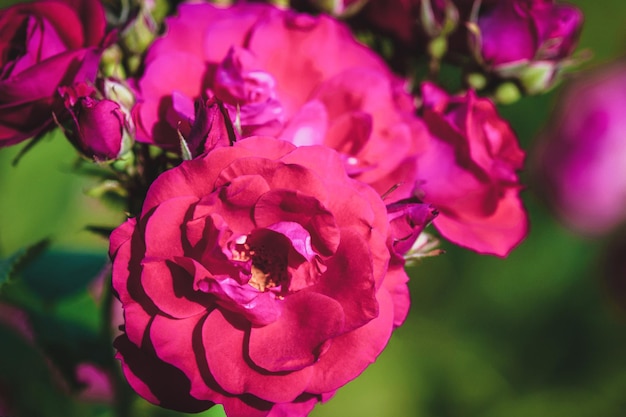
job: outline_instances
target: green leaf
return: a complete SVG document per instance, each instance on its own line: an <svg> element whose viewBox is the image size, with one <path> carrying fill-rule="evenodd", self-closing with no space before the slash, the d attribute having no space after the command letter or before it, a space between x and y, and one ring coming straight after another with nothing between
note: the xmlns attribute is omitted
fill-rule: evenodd
<svg viewBox="0 0 626 417"><path fill-rule="evenodd" d="M8 396L17 410L19 410L19 415L48 417L55 416L66 416L71 415L71 403L69 398L61 391L58 377L53 373L48 361L41 351L24 337L14 330L0 324L0 340L2 340L0 360L0 382L4 390L3 394Z"/></svg>
<svg viewBox="0 0 626 417"><path fill-rule="evenodd" d="M50 239L46 238L28 247L19 250L9 257L0 261L0 292L4 285L11 280L29 263L37 258L50 244Z"/></svg>
<svg viewBox="0 0 626 417"><path fill-rule="evenodd" d="M48 251L26 266L22 272L22 280L30 290L43 300L52 302L78 294L86 289L88 284L103 270L107 260L106 255L98 253L67 251L56 249Z"/></svg>
<svg viewBox="0 0 626 417"><path fill-rule="evenodd" d="M42 139L48 135L49 131L44 131L31 139L23 148L21 148L19 152L12 161L11 165L16 166L19 162L28 152L34 148L34 146L41 142Z"/></svg>

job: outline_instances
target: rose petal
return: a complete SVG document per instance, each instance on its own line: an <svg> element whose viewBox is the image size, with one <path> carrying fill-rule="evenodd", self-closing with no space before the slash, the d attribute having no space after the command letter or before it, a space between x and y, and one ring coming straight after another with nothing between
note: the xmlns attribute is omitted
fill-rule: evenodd
<svg viewBox="0 0 626 417"><path fill-rule="evenodd" d="M215 403L208 401L201 401L188 395L190 384L188 378L177 368L161 361L150 348L140 349L124 336L120 336L114 341L114 346L118 351L116 357L122 361L122 369L127 380L136 392L144 398L153 403L161 406L187 412L200 412L212 407Z"/></svg>
<svg viewBox="0 0 626 417"><path fill-rule="evenodd" d="M321 399L317 396L309 394L303 394L301 397L290 403L275 404L268 415L268 417L303 417L307 416Z"/></svg>
<svg viewBox="0 0 626 417"><path fill-rule="evenodd" d="M314 368L315 373L306 391L313 393L323 393L335 390L357 377L368 365L374 362L389 340L393 326L393 317L394 307L388 292L383 288L377 292L377 298L380 308L380 315L362 327L334 339L328 351L320 357Z"/></svg>
<svg viewBox="0 0 626 417"><path fill-rule="evenodd" d="M182 196L169 199L158 205L150 215L142 216L143 229L143 236L146 246L145 256L150 258L161 259L169 259L175 256L182 256L184 253L184 246L186 239L183 235L184 230L181 230L181 226L190 216L190 206L197 202L197 197L193 196Z"/></svg>
<svg viewBox="0 0 626 417"><path fill-rule="evenodd" d="M352 229L341 229L341 243L334 256L328 261L327 269L315 290L334 299L341 304L345 317L344 332L350 331L367 323L379 314L370 248L359 232Z"/></svg>
<svg viewBox="0 0 626 417"><path fill-rule="evenodd" d="M207 307L211 305L209 296L193 291L193 276L183 268L172 261L145 261L142 263L143 269L141 275L141 283L145 292L159 310L164 313L174 318L181 319L197 315L207 311Z"/></svg>
<svg viewBox="0 0 626 417"><path fill-rule="evenodd" d="M503 257L507 256L513 248L521 242L528 232L528 218L518 194L518 189L510 189L500 201L495 212L490 217L463 217L459 218L443 215L438 216L433 222L435 226L444 237L462 246L466 246L479 253L491 254Z"/></svg>
<svg viewBox="0 0 626 417"><path fill-rule="evenodd" d="M291 118L278 138L289 142L299 147L302 146L319 145L323 143L327 128L328 122L328 116L324 105L318 100L309 100Z"/></svg>
<svg viewBox="0 0 626 417"><path fill-rule="evenodd" d="M269 325L258 328L254 327L250 330L249 349L249 356L253 363L263 369L272 372L279 372L300 370L313 364L328 347L331 339L344 331L344 314L341 305L331 298L321 294L301 291L285 297L282 313L278 320Z"/></svg>
<svg viewBox="0 0 626 417"><path fill-rule="evenodd" d="M317 253L323 256L331 256L336 250L339 244L340 235L333 214L326 209L317 199L297 191L282 189L270 191L262 195L254 206L254 221L258 227L268 227L285 222L296 223L300 225L310 234L312 247Z"/></svg>
<svg viewBox="0 0 626 417"><path fill-rule="evenodd" d="M193 287L203 294L211 294L217 298L216 303L229 310L242 315L254 325L262 326L275 322L282 312L282 304L275 299L275 294L271 292L261 292L249 285L243 284L228 276L215 276L197 262L188 258L177 258L176 262L194 276Z"/></svg>
<svg viewBox="0 0 626 417"><path fill-rule="evenodd" d="M233 395L250 394L271 402L290 402L300 395L308 384L313 372L311 368L306 368L299 371L276 374L269 373L254 366L246 357L245 346L247 335L247 325L240 320L236 322L232 315L226 316L219 308L210 313L203 327L202 334L207 363L215 379L222 388Z"/></svg>
<svg viewBox="0 0 626 417"><path fill-rule="evenodd" d="M196 399L214 401L222 400L222 396L216 392L220 390L206 366L200 336L206 314L201 314L182 319L171 319L160 315L156 315L150 329L150 338L156 354L160 359L184 373L190 382L189 394Z"/></svg>

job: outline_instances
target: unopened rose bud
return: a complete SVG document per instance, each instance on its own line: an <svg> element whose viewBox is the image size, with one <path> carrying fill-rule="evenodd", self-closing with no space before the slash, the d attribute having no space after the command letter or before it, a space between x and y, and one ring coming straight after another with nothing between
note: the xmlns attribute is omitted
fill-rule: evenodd
<svg viewBox="0 0 626 417"><path fill-rule="evenodd" d="M88 97L80 100L73 112L74 119L77 124L76 136L75 140L85 155L96 160L111 160L116 159L128 149L129 142L125 134L125 117L118 103L110 100L98 100Z"/></svg>
<svg viewBox="0 0 626 417"><path fill-rule="evenodd" d="M319 10L332 15L340 17L347 17L357 13L367 2L369 0L309 0L310 3Z"/></svg>
<svg viewBox="0 0 626 417"><path fill-rule="evenodd" d="M506 78L520 79L526 93L533 94L545 91L558 81L559 72L563 67L571 64L570 58L577 44L584 17L580 10L572 5L557 4L552 0L512 0L506 1L482 3L473 21L468 23L468 32L473 53L486 69Z"/></svg>
<svg viewBox="0 0 626 417"><path fill-rule="evenodd" d="M510 82L505 82L498 86L495 93L495 99L498 103L508 105L517 102L521 98L521 94L518 87L514 83Z"/></svg>
<svg viewBox="0 0 626 417"><path fill-rule="evenodd" d="M60 94L64 97L65 105L71 116L72 126L64 130L67 137L82 154L97 161L115 160L125 153L130 148L131 140L127 132L128 128L127 116L118 103L112 100L100 98L96 89L88 85L78 84L72 87L60 89Z"/></svg>
<svg viewBox="0 0 626 417"><path fill-rule="evenodd" d="M122 61L123 61L123 52L118 44L113 44L103 52L100 63L100 68L103 74L107 77L114 77L122 79L125 78L125 72Z"/></svg>
<svg viewBox="0 0 626 417"><path fill-rule="evenodd" d="M445 37L456 29L459 19L459 13L455 5L449 0L420 0L420 22L425 33L432 38L436 38Z"/></svg>
<svg viewBox="0 0 626 417"><path fill-rule="evenodd" d="M186 145L192 157L195 157L203 153L208 152L218 147L228 146L235 141L235 133L234 128L227 111L222 102L215 98L205 101L201 100L196 103L196 107L195 118L190 131L189 136L186 141Z"/></svg>
<svg viewBox="0 0 626 417"><path fill-rule="evenodd" d="M121 35L122 41L128 50L134 55L141 55L149 46L154 40L158 31L158 25L148 8L144 7L140 11L137 16L128 26Z"/></svg>
<svg viewBox="0 0 626 417"><path fill-rule="evenodd" d="M415 242L426 226L432 222L439 212L431 205L423 203L414 198L412 199L403 200L387 205L387 212L389 223L389 236L391 240L391 245L395 254L402 256L410 250Z"/></svg>
<svg viewBox="0 0 626 417"><path fill-rule="evenodd" d="M102 81L101 88L104 94L104 97L113 101L117 102L127 115L129 114L136 101L134 94L127 84L116 79L111 78L107 78Z"/></svg>

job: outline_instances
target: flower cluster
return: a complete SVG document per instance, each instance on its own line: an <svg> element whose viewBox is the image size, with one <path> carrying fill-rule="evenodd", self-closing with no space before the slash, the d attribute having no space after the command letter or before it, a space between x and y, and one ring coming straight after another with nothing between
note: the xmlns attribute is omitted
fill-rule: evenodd
<svg viewBox="0 0 626 417"><path fill-rule="evenodd" d="M113 291L123 307L123 330L114 343L126 380L141 397L164 407L194 413L222 403L228 416L303 416L363 371L382 352L393 331L405 321L410 305L406 262L441 252L432 234L479 253L504 257L525 238L528 226L518 177L525 156L509 123L499 115L490 87L512 79L528 94L550 88L574 50L582 18L577 9L547 1L483 1L313 2L309 5L371 25L374 39L378 30L392 30L399 41L416 44L429 52L429 80L356 39L350 25L333 17L264 3L235 2L226 6L204 1L183 2L168 14L147 0L122 11L94 0L46 0L2 9L0 146L9 146L59 127L84 160L97 164L108 190L124 200L129 219L109 233ZM465 90L451 90L437 82L438 66L449 56L461 56L463 73L475 75ZM424 232L431 222L436 232ZM476 75L487 81L480 87Z"/></svg>

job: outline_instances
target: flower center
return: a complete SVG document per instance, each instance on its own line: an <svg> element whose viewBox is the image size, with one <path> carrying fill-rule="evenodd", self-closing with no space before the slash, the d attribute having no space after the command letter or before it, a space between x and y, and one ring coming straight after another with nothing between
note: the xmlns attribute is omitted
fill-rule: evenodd
<svg viewBox="0 0 626 417"><path fill-rule="evenodd" d="M231 251L231 258L233 262L249 264L249 278L248 285L262 292L275 288L280 292L287 291L288 283L289 279L288 268L288 257L290 246L289 240L283 235L277 232L266 229L259 229L246 236L241 236L236 239Z"/></svg>

